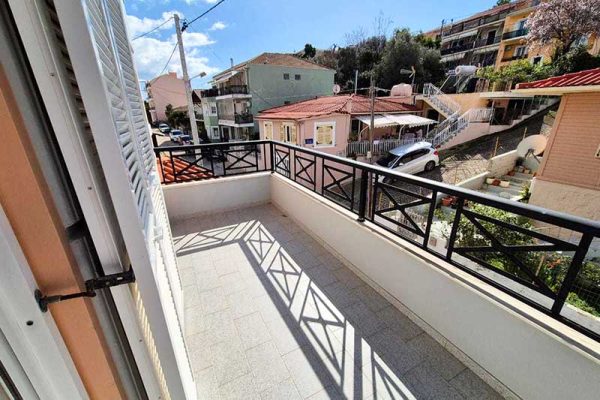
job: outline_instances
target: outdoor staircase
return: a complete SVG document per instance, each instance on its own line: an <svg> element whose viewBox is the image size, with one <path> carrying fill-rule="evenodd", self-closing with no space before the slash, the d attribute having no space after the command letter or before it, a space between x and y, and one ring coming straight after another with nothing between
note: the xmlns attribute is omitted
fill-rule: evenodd
<svg viewBox="0 0 600 400"><path fill-rule="evenodd" d="M425 140L431 142L434 147L440 147L466 129L470 123L478 122L489 123L493 112L491 108L481 108L471 109L461 115L460 112L460 105L453 100L433 84L429 83L424 85L423 94L423 99L441 114L447 118L437 125L436 128L429 132L428 136Z"/></svg>
<svg viewBox="0 0 600 400"><path fill-rule="evenodd" d="M515 172L514 175L504 175L499 179L511 182L510 183L510 187L503 187L484 184L482 188L478 191L485 193L508 199L515 201L518 201L522 199L522 191L524 187L530 185L533 178L533 174L528 174Z"/></svg>

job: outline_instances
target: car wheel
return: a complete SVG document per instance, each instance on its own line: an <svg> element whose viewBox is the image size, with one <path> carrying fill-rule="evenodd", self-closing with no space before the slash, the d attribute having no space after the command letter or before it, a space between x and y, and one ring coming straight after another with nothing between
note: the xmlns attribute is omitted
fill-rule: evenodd
<svg viewBox="0 0 600 400"><path fill-rule="evenodd" d="M432 171L435 167L436 165L435 161L430 161L426 163L425 167L425 171L428 172Z"/></svg>

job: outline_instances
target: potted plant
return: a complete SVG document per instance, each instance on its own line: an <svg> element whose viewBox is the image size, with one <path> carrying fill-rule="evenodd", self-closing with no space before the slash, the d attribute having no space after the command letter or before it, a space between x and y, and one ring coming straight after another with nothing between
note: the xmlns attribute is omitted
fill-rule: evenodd
<svg viewBox="0 0 600 400"><path fill-rule="evenodd" d="M351 152L348 156L348 158L350 158L354 160L357 160L357 154L355 152Z"/></svg>
<svg viewBox="0 0 600 400"><path fill-rule="evenodd" d="M505 188L506 188L510 186L510 181L506 180L501 180L499 186Z"/></svg>
<svg viewBox="0 0 600 400"><path fill-rule="evenodd" d="M508 176L514 176L515 174L515 170L512 170L508 172Z"/></svg>
<svg viewBox="0 0 600 400"><path fill-rule="evenodd" d="M450 196L445 196L447 197L442 198L442 205L446 207L448 207L452 204L453 200L454 199Z"/></svg>
<svg viewBox="0 0 600 400"><path fill-rule="evenodd" d="M499 186L501 182L501 180L496 178L495 178L492 183L493 186Z"/></svg>
<svg viewBox="0 0 600 400"><path fill-rule="evenodd" d="M486 180L486 184L491 185L492 185L495 179L494 177L487 177Z"/></svg>

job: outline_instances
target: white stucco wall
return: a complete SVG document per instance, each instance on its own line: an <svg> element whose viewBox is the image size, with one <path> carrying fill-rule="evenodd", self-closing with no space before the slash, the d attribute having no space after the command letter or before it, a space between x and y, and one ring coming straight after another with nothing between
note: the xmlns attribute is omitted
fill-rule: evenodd
<svg viewBox="0 0 600 400"><path fill-rule="evenodd" d="M190 216L206 214L212 212L225 211L248 206L268 203L270 199L270 172L266 172L235 177L221 178L203 181L167 185L163 186L164 195L170 221L180 220Z"/></svg>

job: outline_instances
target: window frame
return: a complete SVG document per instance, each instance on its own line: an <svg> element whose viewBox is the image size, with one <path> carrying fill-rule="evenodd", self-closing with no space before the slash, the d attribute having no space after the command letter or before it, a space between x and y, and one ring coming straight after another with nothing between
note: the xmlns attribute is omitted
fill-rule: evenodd
<svg viewBox="0 0 600 400"><path fill-rule="evenodd" d="M300 81L301 79L301 74L295 74L294 76L294 80L296 81Z"/></svg>
<svg viewBox="0 0 600 400"><path fill-rule="evenodd" d="M290 74L288 73L283 73L283 80L290 80Z"/></svg>
<svg viewBox="0 0 600 400"><path fill-rule="evenodd" d="M282 142L286 143L297 144L298 136L298 128L295 122L291 121L286 121L282 122L281 121L279 138ZM283 134L284 138L282 139L281 131L283 128ZM289 132L286 131L286 128L289 128ZM295 140L292 139L295 133ZM289 134L289 139L287 138Z"/></svg>
<svg viewBox="0 0 600 400"><path fill-rule="evenodd" d="M332 148L336 146L336 121L320 121L314 123L313 132L313 146L316 148ZM317 129L321 126L332 126L332 144L325 144L319 145L318 142Z"/></svg>

